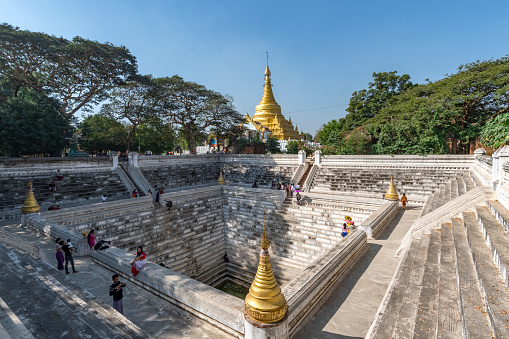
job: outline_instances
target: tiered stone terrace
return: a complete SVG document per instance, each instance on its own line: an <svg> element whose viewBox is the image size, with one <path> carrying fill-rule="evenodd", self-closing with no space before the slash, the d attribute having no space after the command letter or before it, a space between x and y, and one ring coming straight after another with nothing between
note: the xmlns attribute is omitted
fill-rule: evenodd
<svg viewBox="0 0 509 339"><path fill-rule="evenodd" d="M110 160L105 157L97 161L91 160L90 162L82 160L48 161L46 165L44 159L38 163L30 158L24 162L17 160L12 160L12 162L0 161L0 218L11 217L21 214L21 208L26 197L28 181L32 181L34 194L43 210L52 205L61 205L61 207L81 201L98 199L98 202L104 193L111 200L128 197L129 193L126 187L122 182L117 173L111 170ZM53 181L56 186L56 193L50 192L49 185ZM64 178L58 181L55 174L59 168Z"/></svg>
<svg viewBox="0 0 509 339"><path fill-rule="evenodd" d="M411 202L424 202L429 195L436 191L458 174L470 170L473 162L465 157L451 156L433 156L429 158L416 156L401 156L393 158L389 156L369 156L364 157L354 156L326 156L310 181L310 191L318 193L348 194L375 197L381 197L386 191L390 181L390 177L392 173L399 195L405 193Z"/></svg>
<svg viewBox="0 0 509 339"><path fill-rule="evenodd" d="M471 207L456 207L456 214L413 240L406 251L391 286L376 318L366 338L411 337L484 338L509 338L509 279L508 275L509 261L509 238L507 226L509 222L509 211L496 200L485 200ZM475 186L482 187L481 182L476 176L458 176L429 198L421 214L439 220L443 219L440 206L457 201L461 204L462 195L466 196ZM493 199L492 195L487 195L487 199Z"/></svg>

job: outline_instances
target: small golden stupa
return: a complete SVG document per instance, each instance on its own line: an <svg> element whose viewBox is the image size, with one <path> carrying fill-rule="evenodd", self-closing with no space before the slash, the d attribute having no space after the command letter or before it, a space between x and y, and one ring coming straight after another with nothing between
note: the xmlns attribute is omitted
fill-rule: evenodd
<svg viewBox="0 0 509 339"><path fill-rule="evenodd" d="M389 187L386 194L385 193L385 198L388 200L399 200L399 197L396 190L393 179L393 175L391 173L391 178Z"/></svg>
<svg viewBox="0 0 509 339"><path fill-rule="evenodd" d="M270 246L270 242L266 235L265 228L265 214L263 220L263 234L260 242L261 246L260 259L256 275L254 280L245 299L245 307L247 315L252 319L264 323L274 323L283 319L287 310L287 304L284 296L281 292L280 287L276 281L272 269L268 249Z"/></svg>
<svg viewBox="0 0 509 339"><path fill-rule="evenodd" d="M225 183L223 176L222 168L220 168L220 172L219 177L217 183L217 184L222 185L226 184Z"/></svg>
<svg viewBox="0 0 509 339"><path fill-rule="evenodd" d="M22 208L22 214L35 213L39 212L40 211L40 207L35 198L32 187L33 187L31 181L29 181L28 186L28 191L26 199Z"/></svg>

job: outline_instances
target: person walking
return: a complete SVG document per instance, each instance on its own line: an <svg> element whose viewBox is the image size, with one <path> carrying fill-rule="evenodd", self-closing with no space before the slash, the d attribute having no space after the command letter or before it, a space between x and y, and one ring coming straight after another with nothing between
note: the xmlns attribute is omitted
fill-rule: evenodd
<svg viewBox="0 0 509 339"><path fill-rule="evenodd" d="M124 282L120 282L119 279L119 275L115 273L112 277L113 283L110 287L109 291L109 295L113 297L113 308L123 315L123 294L122 289L127 286Z"/></svg>
<svg viewBox="0 0 509 339"><path fill-rule="evenodd" d="M408 199L407 198L405 194L403 194L402 198L401 196L401 201L403 209L404 210L406 210L406 207Z"/></svg>
<svg viewBox="0 0 509 339"><path fill-rule="evenodd" d="M62 245L60 245L61 239L62 238L57 238L55 242L57 244L55 245L56 251L57 267L59 271L63 270L64 268L64 255L62 251Z"/></svg>
<svg viewBox="0 0 509 339"><path fill-rule="evenodd" d="M69 246L69 244L63 241L61 241L62 247L62 251L64 252L65 256L65 268L66 274L69 274L68 265L70 261L73 273L77 273L80 272L75 269L73 258L72 255L73 248Z"/></svg>
<svg viewBox="0 0 509 339"><path fill-rule="evenodd" d="M94 232L95 234L95 230L93 228L89 233L87 237L88 238L88 242L90 249L91 250L92 250L96 242L95 243L96 238Z"/></svg>

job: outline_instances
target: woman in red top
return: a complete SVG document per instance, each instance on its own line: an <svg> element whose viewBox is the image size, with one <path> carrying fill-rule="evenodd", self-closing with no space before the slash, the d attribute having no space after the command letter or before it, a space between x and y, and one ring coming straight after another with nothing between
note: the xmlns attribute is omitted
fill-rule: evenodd
<svg viewBox="0 0 509 339"><path fill-rule="evenodd" d="M135 256L134 260L130 263L132 267L131 272L132 273L134 277L135 276L140 272L141 268L145 265L146 261L145 253L143 252L143 248L144 247L140 246L137 249L136 258Z"/></svg>

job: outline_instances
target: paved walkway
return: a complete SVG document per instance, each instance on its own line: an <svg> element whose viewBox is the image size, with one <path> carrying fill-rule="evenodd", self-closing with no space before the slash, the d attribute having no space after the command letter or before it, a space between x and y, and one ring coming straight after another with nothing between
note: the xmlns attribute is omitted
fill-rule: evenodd
<svg viewBox="0 0 509 339"><path fill-rule="evenodd" d="M416 219L418 218L421 208L416 206L408 206L406 211L400 210L388 227L377 240L369 240L367 253L363 256L337 290L315 316L296 334L294 338L305 339L317 339L364 338L368 330L396 269L400 259L394 256L395 252L399 245L401 240Z"/></svg>
<svg viewBox="0 0 509 339"><path fill-rule="evenodd" d="M155 338L219 338L225 338L225 334L212 326L187 314L183 311L164 300L137 287L129 284L124 292L124 315L143 330ZM92 262L90 257L75 257L75 265L79 273L67 275L71 279L93 295L111 305L113 299L108 295L112 273ZM43 249L50 263L56 264L54 242L48 237L39 235L28 229L23 229L14 220L0 222L1 229L11 233L28 242Z"/></svg>

